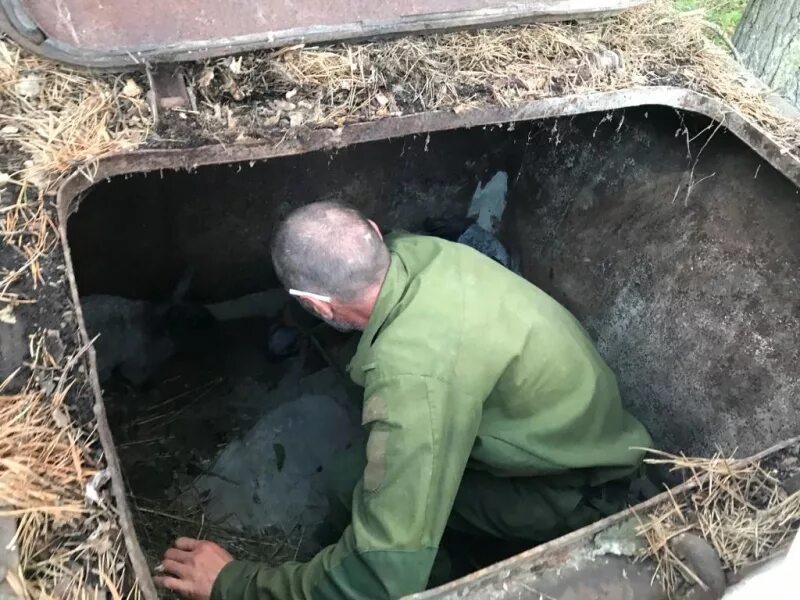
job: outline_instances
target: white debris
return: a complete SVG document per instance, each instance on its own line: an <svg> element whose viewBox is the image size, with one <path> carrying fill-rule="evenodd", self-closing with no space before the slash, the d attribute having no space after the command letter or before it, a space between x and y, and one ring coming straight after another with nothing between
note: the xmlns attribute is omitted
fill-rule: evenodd
<svg viewBox="0 0 800 600"><path fill-rule="evenodd" d="M113 547L112 538L113 533L110 521L101 521L97 527L88 538L87 545L98 554L102 554L109 551Z"/></svg>
<svg viewBox="0 0 800 600"><path fill-rule="evenodd" d="M242 61L243 57L239 56L241 57L235 58L231 58L228 66L230 71L234 74L241 74L242 70Z"/></svg>
<svg viewBox="0 0 800 600"><path fill-rule="evenodd" d="M506 207L506 200L508 189L508 176L506 172L498 171L485 186L479 183L474 193L467 216L476 217L478 225L491 234L496 234Z"/></svg>
<svg viewBox="0 0 800 600"><path fill-rule="evenodd" d="M0 310L0 322L11 325L15 325L17 321L16 317L13 313L13 306L10 304L8 304Z"/></svg>
<svg viewBox="0 0 800 600"><path fill-rule="evenodd" d="M52 417L54 421L59 428L65 428L69 426L71 422L69 417L63 409L57 406L52 412Z"/></svg>
<svg viewBox="0 0 800 600"><path fill-rule="evenodd" d="M215 77L215 72L213 68L206 67L203 71L201 75L197 79L197 83L200 88L205 89L211 84Z"/></svg>
<svg viewBox="0 0 800 600"><path fill-rule="evenodd" d="M123 95L129 98L139 98L142 94L142 88L132 79L128 79L125 85L122 90Z"/></svg>
<svg viewBox="0 0 800 600"><path fill-rule="evenodd" d="M37 97L41 92L42 87L41 80L37 75L27 75L22 77L16 82L15 89L16 94L23 97L32 99Z"/></svg>
<svg viewBox="0 0 800 600"><path fill-rule="evenodd" d="M104 469L97 472L86 485L85 495L88 501L91 503L102 506L103 502L101 495L101 491L110 480L112 475L108 469Z"/></svg>
<svg viewBox="0 0 800 600"><path fill-rule="evenodd" d="M7 136L13 135L19 133L19 128L15 126L11 125L7 125L0 129L0 134Z"/></svg>

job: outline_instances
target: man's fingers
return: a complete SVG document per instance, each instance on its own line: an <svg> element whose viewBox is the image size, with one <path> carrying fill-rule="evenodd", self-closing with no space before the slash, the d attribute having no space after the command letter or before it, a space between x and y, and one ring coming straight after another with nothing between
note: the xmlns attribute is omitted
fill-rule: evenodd
<svg viewBox="0 0 800 600"><path fill-rule="evenodd" d="M161 564L163 566L164 572L170 575L174 575L180 577L185 577L191 573L192 569L189 565L169 559L164 559Z"/></svg>
<svg viewBox="0 0 800 600"><path fill-rule="evenodd" d="M188 551L194 550L201 543L200 540L189 538L183 537L179 537L175 542L175 547L181 550Z"/></svg>
<svg viewBox="0 0 800 600"><path fill-rule="evenodd" d="M187 595L192 591L189 583L181 579L167 576L160 576L154 578L156 584L180 594Z"/></svg>
<svg viewBox="0 0 800 600"><path fill-rule="evenodd" d="M192 553L187 551L176 549L178 548L169 548L165 553L164 558L176 561L185 563L189 561L192 557Z"/></svg>

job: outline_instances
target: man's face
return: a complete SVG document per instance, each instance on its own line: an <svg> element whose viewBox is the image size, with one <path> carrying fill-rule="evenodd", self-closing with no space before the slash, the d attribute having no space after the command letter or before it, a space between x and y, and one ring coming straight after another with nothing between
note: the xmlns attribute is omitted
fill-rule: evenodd
<svg viewBox="0 0 800 600"><path fill-rule="evenodd" d="M323 315L310 304L304 302L300 302L301 306L311 314L324 322L328 325L340 332L349 332L359 329L354 324L333 318L329 318Z"/></svg>
<svg viewBox="0 0 800 600"><path fill-rule="evenodd" d="M328 325L337 330L341 332L348 332L356 330L356 327L352 324L342 321L332 319L328 319L318 315L316 315Z"/></svg>

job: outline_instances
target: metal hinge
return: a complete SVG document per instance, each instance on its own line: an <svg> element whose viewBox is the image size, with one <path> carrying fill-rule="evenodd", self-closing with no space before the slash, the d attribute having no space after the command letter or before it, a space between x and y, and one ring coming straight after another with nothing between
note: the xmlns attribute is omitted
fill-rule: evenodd
<svg viewBox="0 0 800 600"><path fill-rule="evenodd" d="M156 65L147 65L147 76L150 89L147 93L147 98L153 115L155 126L159 125L165 112L170 110L181 109L196 111L196 101L186 85L186 77L183 69L180 65L168 64L158 64Z"/></svg>

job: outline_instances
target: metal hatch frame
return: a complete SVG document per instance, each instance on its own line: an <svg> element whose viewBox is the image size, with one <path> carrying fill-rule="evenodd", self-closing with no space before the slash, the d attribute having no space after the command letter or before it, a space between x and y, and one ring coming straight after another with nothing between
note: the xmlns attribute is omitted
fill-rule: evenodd
<svg viewBox="0 0 800 600"><path fill-rule="evenodd" d="M96 366L96 356L85 327L67 234L67 222L86 192L100 180L131 173L155 171L162 169L194 169L201 166L276 158L322 150L331 150L361 143L439 131L486 126L501 126L516 122L617 110L645 106L665 106L704 115L724 126L794 184L800 187L800 158L783 150L766 133L723 102L687 89L671 87L645 87L532 101L513 107L496 107L469 110L459 114L449 111L430 112L349 125L337 130L304 130L288 140L278 131L275 137L228 145L208 145L182 149L146 149L101 156L91 174L84 170L77 171L62 184L57 195L58 226L67 268L66 272L79 324L80 335L89 348L90 380L94 396L99 438L111 473L111 489L119 511L120 523L131 562L145 600L155 600L157 596L150 572L137 538L127 497L119 459L108 422ZM650 501L442 587L412 597L421 600L432 600L454 590L467 591L476 581L497 580L504 573L511 573L510 566L528 569L565 560L580 543L590 540L601 530L669 499L667 494ZM765 455L784 445L779 445L757 456ZM681 486L672 493L688 490Z"/></svg>
<svg viewBox="0 0 800 600"><path fill-rule="evenodd" d="M262 49L271 49L290 45L355 40L383 36L437 32L475 27L487 27L522 23L585 19L614 14L645 3L650 0L485 0L486 7L402 15L402 8L395 9L395 15L384 19L360 19L356 17L342 23L321 25L305 24L293 27L226 37L214 37L215 22L198 25L194 16L199 0L184 0L166 4L173 7L171 15L165 7L164 22L174 23L175 13L182 18L180 22L195 35L195 39L178 39L158 45L136 44L134 40L124 38L126 30L124 24L111 21L104 22L98 13L96 27L111 31L116 40L113 47L100 49L82 46L74 41L48 36L47 27L37 22L26 5L32 0L0 0L0 30L25 49L45 57L76 66L99 68L141 67L151 63L197 60ZM59 11L64 6L64 14L60 19L70 20L69 0L58 0ZM305 0L311 3L321 3L325 0ZM392 0L386 4L397 5L399 0Z"/></svg>
<svg viewBox="0 0 800 600"><path fill-rule="evenodd" d="M646 501L563 536L439 587L407 596L401 600L452 600L456 598L480 598L487 600L555 599L553 595L578 600L633 598L637 600L670 600L668 594L657 582L654 562L650 559L613 547L615 543L624 542L626 524L638 526L643 516L657 511L662 507L669 507L698 488L707 478L701 477L672 488ZM777 443L762 451L742 460L761 461L799 443L800 437L793 437ZM518 591L510 590L516 577L531 577L542 584L534 588L525 583L518 586ZM605 534L612 543L605 548L601 537ZM745 567L738 577L745 578L749 571ZM704 595L692 595L691 598L711 598Z"/></svg>

